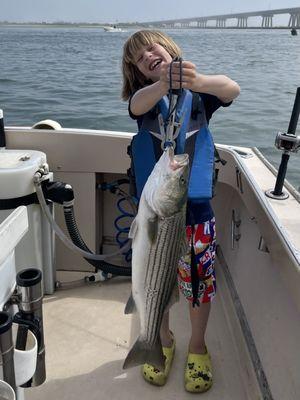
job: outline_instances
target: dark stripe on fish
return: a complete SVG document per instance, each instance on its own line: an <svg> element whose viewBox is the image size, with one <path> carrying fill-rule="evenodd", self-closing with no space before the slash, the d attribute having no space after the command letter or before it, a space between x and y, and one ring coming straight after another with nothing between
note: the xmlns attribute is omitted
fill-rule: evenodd
<svg viewBox="0 0 300 400"><path fill-rule="evenodd" d="M146 304L146 317L148 329L146 333L148 343L154 344L156 342L162 320L163 314L169 302L176 283L177 269L177 265L180 255L182 231L185 227L183 214L179 213L174 217L163 220L160 224L156 245L150 252L150 254L145 281L145 287L147 291Z"/></svg>
<svg viewBox="0 0 300 400"><path fill-rule="evenodd" d="M172 238L169 226L174 224L174 221L167 220L163 222L160 232L161 233L160 242L164 244L159 246L159 260L154 260L154 269L160 272L157 274L156 287L158 287L158 296L152 302L152 306L150 319L152 323L150 325L152 329L150 333L151 338L153 341L160 332L154 332L154 328L158 329L161 324L162 316L162 310L160 310L166 306L163 302L163 297L168 291L167 283L168 273L170 269L170 265L167 265L167 260L171 261L170 256L170 252L171 248L170 244L170 238Z"/></svg>
<svg viewBox="0 0 300 400"><path fill-rule="evenodd" d="M149 328L147 334L149 342L154 342L158 334L157 330L159 325L156 320L156 307L160 301L159 295L161 292L161 288L164 283L164 269L159 267L164 263L163 255L164 256L163 248L167 248L168 240L167 235L164 235L164 226L167 221L162 221L160 225L159 234L157 238L157 245L155 249L153 256L150 252L150 258L152 262L152 277L154 276L155 280L153 285L157 290L157 295L151 299L147 305L147 318L149 322L148 327Z"/></svg>
<svg viewBox="0 0 300 400"><path fill-rule="evenodd" d="M146 317L149 323L148 326L147 338L151 343L155 342L158 332L153 332L154 328L159 324L154 323L155 319L155 310L159 300L158 297L159 293L161 293L161 286L163 279L164 269L159 267L163 264L164 260L163 259L164 253L161 249L167 248L168 242L169 239L167 235L164 235L164 226L166 221L162 221L157 239L157 244L154 249L151 249L149 258L151 266L152 273L150 282L146 282L147 290L149 286L155 288L157 291L157 295L153 296L151 299L147 298L149 300L146 306L146 310L147 314ZM161 284L158 288L158 281Z"/></svg>

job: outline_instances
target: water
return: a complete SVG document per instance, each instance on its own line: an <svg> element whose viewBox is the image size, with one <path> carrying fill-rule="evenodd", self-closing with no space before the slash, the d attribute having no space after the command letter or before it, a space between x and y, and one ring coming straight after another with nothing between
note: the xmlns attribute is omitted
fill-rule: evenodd
<svg viewBox="0 0 300 400"><path fill-rule="evenodd" d="M121 101L121 60L123 43L133 31L118 33L108 33L96 28L74 28L0 27L0 108L4 109L6 125L16 125L29 126L40 120L49 118L57 121L64 127L116 130L136 132L135 123L127 116L127 104ZM207 29L205 30L171 30L167 31L183 49L184 58L194 62L197 66L199 72L206 74L225 74L236 80L241 86L241 94L231 107L216 112L211 123L211 128L217 143L257 147L277 168L282 154L274 148L274 141L277 131L287 131L297 86L300 86L300 36L291 36L290 30L231 30ZM291 156L287 177L297 189L300 185L300 154Z"/></svg>

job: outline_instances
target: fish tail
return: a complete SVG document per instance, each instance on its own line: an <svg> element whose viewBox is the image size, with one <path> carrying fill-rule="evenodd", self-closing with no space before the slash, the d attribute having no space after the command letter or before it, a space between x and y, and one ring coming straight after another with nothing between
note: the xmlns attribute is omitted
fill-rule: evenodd
<svg viewBox="0 0 300 400"><path fill-rule="evenodd" d="M127 369L135 366L142 365L146 363L152 365L160 370L164 370L165 366L165 357L162 350L161 339L158 336L158 338L154 345L150 348L148 344L139 338L135 343L129 352L125 360L123 365L123 369Z"/></svg>

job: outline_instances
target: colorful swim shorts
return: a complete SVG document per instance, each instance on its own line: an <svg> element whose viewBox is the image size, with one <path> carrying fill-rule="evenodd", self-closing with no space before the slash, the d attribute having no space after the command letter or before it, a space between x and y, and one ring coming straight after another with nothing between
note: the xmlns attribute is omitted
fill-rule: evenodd
<svg viewBox="0 0 300 400"><path fill-rule="evenodd" d="M200 224L195 225L193 239L198 274L200 279L199 283L198 298L201 303L208 303L213 299L216 293L216 283L214 266L216 247L215 218L212 219ZM186 255L180 259L178 267L178 283L181 291L188 301L193 301L191 274L191 245L192 227L187 225L186 231L189 247L189 249Z"/></svg>

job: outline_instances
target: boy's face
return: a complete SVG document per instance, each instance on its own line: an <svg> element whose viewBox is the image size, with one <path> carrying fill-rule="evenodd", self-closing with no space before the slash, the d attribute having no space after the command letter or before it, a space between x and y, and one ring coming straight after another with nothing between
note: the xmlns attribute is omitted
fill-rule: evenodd
<svg viewBox="0 0 300 400"><path fill-rule="evenodd" d="M135 64L141 73L148 79L154 82L158 81L160 78L160 72L162 63L169 63L172 61L172 57L170 55L165 49L164 47L159 44L155 43L154 44L142 47L137 53L135 59Z"/></svg>

